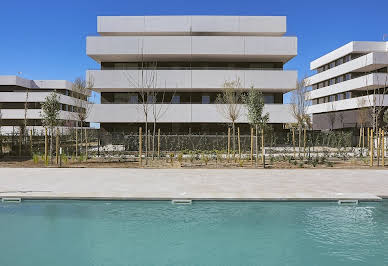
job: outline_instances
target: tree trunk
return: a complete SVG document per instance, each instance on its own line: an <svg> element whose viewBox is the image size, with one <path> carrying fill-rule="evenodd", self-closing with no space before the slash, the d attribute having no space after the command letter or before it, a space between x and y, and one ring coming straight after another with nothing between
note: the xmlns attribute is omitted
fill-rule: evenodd
<svg viewBox="0 0 388 266"><path fill-rule="evenodd" d="M233 147L233 154L234 154L236 150L235 137L235 123L233 120L232 127L232 136L233 134L232 138L233 137L232 141Z"/></svg>
<svg viewBox="0 0 388 266"><path fill-rule="evenodd" d="M160 160L160 127L158 130L158 157Z"/></svg>
<svg viewBox="0 0 388 266"><path fill-rule="evenodd" d="M59 130L57 127L56 134L56 164L59 164Z"/></svg>
<svg viewBox="0 0 388 266"><path fill-rule="evenodd" d="M258 164L258 125L255 125L255 138L256 136L255 145L256 155L255 160L256 168Z"/></svg>
<svg viewBox="0 0 388 266"><path fill-rule="evenodd" d="M373 147L374 149L373 136L373 129L371 129L370 136L370 165L372 168L373 164L374 151Z"/></svg>
<svg viewBox="0 0 388 266"><path fill-rule="evenodd" d="M45 126L45 157L44 155L45 160L45 164L47 165L48 159L48 142L47 133L47 129Z"/></svg>
<svg viewBox="0 0 388 266"><path fill-rule="evenodd" d="M228 163L230 159L230 127L228 127L228 145L227 149L228 157Z"/></svg>
<svg viewBox="0 0 388 266"><path fill-rule="evenodd" d="M53 127L50 127L50 164L53 164Z"/></svg>
<svg viewBox="0 0 388 266"><path fill-rule="evenodd" d="M145 153L146 165L148 162L148 124L147 117L146 115L145 130Z"/></svg>
<svg viewBox="0 0 388 266"><path fill-rule="evenodd" d="M301 126L299 126L299 130L297 131L299 131L298 142L298 154L300 158L301 156L301 141L302 143L301 139L302 135L302 130Z"/></svg>
<svg viewBox="0 0 388 266"><path fill-rule="evenodd" d="M156 128L156 120L154 120L153 134L152 139L152 160L154 160L155 148L155 144Z"/></svg>
<svg viewBox="0 0 388 266"><path fill-rule="evenodd" d="M139 127L139 166L142 167L142 129L143 128Z"/></svg>
<svg viewBox="0 0 388 266"><path fill-rule="evenodd" d="M253 138L253 130L254 130L252 126L251 128L251 152L250 157L251 161L251 165L253 165L253 144L254 146L253 141L254 141Z"/></svg>
<svg viewBox="0 0 388 266"><path fill-rule="evenodd" d="M238 148L239 156L239 160L241 160L241 148L240 133L240 129L238 126L237 130L238 128Z"/></svg>
<svg viewBox="0 0 388 266"><path fill-rule="evenodd" d="M87 134L87 130L85 127L84 131L85 141L85 158L87 161L88 157L88 141Z"/></svg>
<svg viewBox="0 0 388 266"><path fill-rule="evenodd" d="M292 135L293 147L294 161L296 158L295 143L295 130L296 129L292 128Z"/></svg>

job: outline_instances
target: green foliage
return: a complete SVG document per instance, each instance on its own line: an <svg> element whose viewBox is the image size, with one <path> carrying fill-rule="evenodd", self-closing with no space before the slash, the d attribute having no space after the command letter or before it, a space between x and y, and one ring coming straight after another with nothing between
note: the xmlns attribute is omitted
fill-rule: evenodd
<svg viewBox="0 0 388 266"><path fill-rule="evenodd" d="M40 159L39 160L39 155L37 154L33 154L33 162L36 164L38 164Z"/></svg>
<svg viewBox="0 0 388 266"><path fill-rule="evenodd" d="M54 91L47 96L42 104L42 110L41 115L43 124L52 128L59 125L59 121L60 105L59 98L56 92Z"/></svg>
<svg viewBox="0 0 388 266"><path fill-rule="evenodd" d="M257 126L261 129L265 127L268 122L269 118L269 113L263 113L264 111L264 98L261 92L258 90L251 87L251 88L247 94L245 95L244 100L245 103L248 111L248 120L251 125Z"/></svg>
<svg viewBox="0 0 388 266"><path fill-rule="evenodd" d="M68 157L64 154L62 154L61 157L62 163L67 164L68 160Z"/></svg>
<svg viewBox="0 0 388 266"><path fill-rule="evenodd" d="M202 159L206 166L208 164L209 158L208 156L203 153L202 154Z"/></svg>
<svg viewBox="0 0 388 266"><path fill-rule="evenodd" d="M182 164L183 158L183 153L181 153L183 152L179 153L177 158L180 164L181 162Z"/></svg>

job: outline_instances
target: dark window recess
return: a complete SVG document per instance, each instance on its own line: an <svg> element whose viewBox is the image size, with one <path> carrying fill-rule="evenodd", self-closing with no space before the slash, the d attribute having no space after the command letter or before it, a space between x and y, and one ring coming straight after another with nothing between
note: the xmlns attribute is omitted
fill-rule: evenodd
<svg viewBox="0 0 388 266"><path fill-rule="evenodd" d="M101 62L101 70L112 70L147 69L283 69L283 62Z"/></svg>
<svg viewBox="0 0 388 266"><path fill-rule="evenodd" d="M156 95L152 95L148 96L147 102L150 103L154 102L159 103L186 104L214 104L218 95L222 92L167 92L165 93L157 93ZM140 93L128 92L101 92L101 104L134 104L141 103L143 98ZM265 103L272 104L283 104L283 93L263 93Z"/></svg>

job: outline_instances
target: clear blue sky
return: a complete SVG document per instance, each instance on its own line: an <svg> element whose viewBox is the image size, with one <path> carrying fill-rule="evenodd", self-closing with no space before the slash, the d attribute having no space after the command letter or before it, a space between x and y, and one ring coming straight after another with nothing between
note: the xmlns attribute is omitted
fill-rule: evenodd
<svg viewBox="0 0 388 266"><path fill-rule="evenodd" d="M22 76L31 79L60 79L73 80L79 76L84 76L87 69L95 69L100 66L85 54L86 35L97 35L97 15L283 15L287 16L288 35L298 37L298 56L285 65L285 69L298 69L300 78L311 74L309 70L309 62L332 50L353 40L366 41L382 41L383 34L388 34L388 0L339 0L307 1L287 0L273 1L251 0L145 0L138 1L132 0L95 0L91 1L81 0L43 0L2 0L0 7L0 75L15 75L22 71Z"/></svg>

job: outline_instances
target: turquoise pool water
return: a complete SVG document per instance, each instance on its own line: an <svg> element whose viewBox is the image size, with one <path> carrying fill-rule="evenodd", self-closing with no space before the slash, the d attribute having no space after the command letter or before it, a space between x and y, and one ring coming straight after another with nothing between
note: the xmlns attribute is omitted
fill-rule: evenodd
<svg viewBox="0 0 388 266"><path fill-rule="evenodd" d="M388 202L372 203L361 203L357 206L340 206L333 202L195 202L191 205L179 206L167 202L121 201L110 202L104 201L26 201L20 204L0 204L0 266L47 266L64 265L69 266L110 265L281 265L388 265Z"/></svg>

